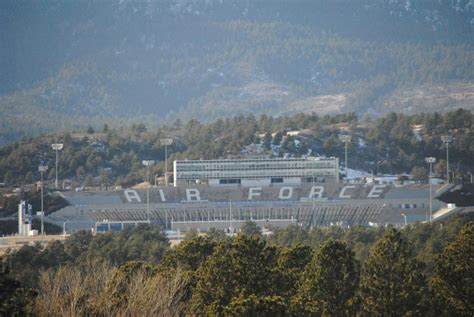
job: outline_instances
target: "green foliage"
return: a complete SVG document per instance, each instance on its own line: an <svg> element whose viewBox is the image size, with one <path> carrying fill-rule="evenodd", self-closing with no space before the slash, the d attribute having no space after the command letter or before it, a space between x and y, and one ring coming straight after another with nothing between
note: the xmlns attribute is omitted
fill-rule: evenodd
<svg viewBox="0 0 474 317"><path fill-rule="evenodd" d="M428 178L428 173L426 168L422 167L414 166L411 172L411 174L414 180L421 181L426 181Z"/></svg>
<svg viewBox="0 0 474 317"><path fill-rule="evenodd" d="M210 238L206 237L196 237L196 238L184 241L174 248L167 251L163 259L160 263L160 266L164 268L164 270L179 267L183 269L189 269L193 271L197 270L201 265L213 252L216 245L216 242Z"/></svg>
<svg viewBox="0 0 474 317"><path fill-rule="evenodd" d="M191 240L199 236L199 233L197 229L193 228L191 229L187 231L186 231L184 239L187 240Z"/></svg>
<svg viewBox="0 0 474 317"><path fill-rule="evenodd" d="M269 239L269 241L282 246L288 246L295 245L299 243L308 243L309 235L308 230L300 226L294 225L290 225L289 227L283 228L278 229L278 228L273 229L274 233Z"/></svg>
<svg viewBox="0 0 474 317"><path fill-rule="evenodd" d="M454 314L458 316L472 316L474 313L474 223L467 223L459 233L455 240L446 247L436 263L435 273L432 279L434 290L443 299L446 304L444 309L447 314Z"/></svg>
<svg viewBox="0 0 474 317"><path fill-rule="evenodd" d="M80 231L70 236L64 243L57 241L51 242L44 248L38 244L31 246L25 245L17 251L7 253L3 260L8 266L13 276L22 281L29 287L36 287L40 271L68 264L80 266L89 263L110 263L117 267L131 261L147 261L147 263L158 263L162 258L169 247L169 242L166 236L156 227L148 225L141 225L134 228L127 228L120 232L109 232L93 236L89 231Z"/></svg>
<svg viewBox="0 0 474 317"><path fill-rule="evenodd" d="M210 229L206 234L206 235L210 240L215 241L221 241L227 239L227 237L224 231L223 230L219 230L214 228L210 228Z"/></svg>
<svg viewBox="0 0 474 317"><path fill-rule="evenodd" d="M255 236L261 236L261 230L260 228L255 222L251 221L246 221L241 225L240 230L241 234L251 236L257 235Z"/></svg>
<svg viewBox="0 0 474 317"><path fill-rule="evenodd" d="M294 295L297 289L296 286L300 280L301 276L312 257L312 250L310 247L299 244L291 248L285 248L281 250L277 262L277 271L278 277L276 280L276 289L278 290L278 294L288 300Z"/></svg>
<svg viewBox="0 0 474 317"><path fill-rule="evenodd" d="M94 234L84 231L71 235L64 243L57 241L46 245L25 246L17 251L8 251L0 261L0 309L8 315L23 314L34 311L39 315L187 315L252 316L333 316L362 315L389 316L412 315L472 316L472 262L473 230L472 216L464 215L440 224L419 224L408 226L400 231L390 228L317 228L309 229L293 227L278 230L270 237L240 234L234 237L222 237L202 236L187 240L170 249L166 240L158 229L148 225L117 232ZM355 256L365 261L361 270ZM368 256L363 255L370 249Z"/></svg>
<svg viewBox="0 0 474 317"><path fill-rule="evenodd" d="M309 314L315 314L323 316L353 316L357 311L357 293L359 285L359 266L357 261L355 260L354 253L346 243L331 239L324 243L307 266L301 278L301 284L298 290L298 300L302 310Z"/></svg>
<svg viewBox="0 0 474 317"><path fill-rule="evenodd" d="M383 238L375 244L363 268L361 279L362 310L368 314L380 315L383 316L416 315L426 313L427 293L427 289L426 278L422 272L423 264L412 257L411 248L408 241L405 240L400 232L394 229L390 229Z"/></svg>
<svg viewBox="0 0 474 317"><path fill-rule="evenodd" d="M128 261L135 260L141 260L153 263L158 263L161 259L169 247L169 241L162 231L156 226L151 226L147 224L141 224L135 227L129 227L119 232L108 232L94 236L89 245L87 252L87 258L91 260L104 260L116 266L120 266Z"/></svg>
<svg viewBox="0 0 474 317"><path fill-rule="evenodd" d="M257 236L238 235L232 242L222 242L217 245L213 253L204 264L197 270L196 275L197 282L193 295L194 307L202 313L218 314L222 314L226 306L230 304L234 298L256 294L263 296L271 295L275 291L274 286L272 269L275 264L277 256L277 252L276 248L267 246L265 242Z"/></svg>
<svg viewBox="0 0 474 317"><path fill-rule="evenodd" d="M280 145L280 144L282 140L283 136L282 132L278 131L279 132L276 132L273 138L272 143L274 145Z"/></svg>
<svg viewBox="0 0 474 317"><path fill-rule="evenodd" d="M11 275L17 280L22 281L23 284L28 287L34 287L37 283L38 276L38 272L41 268L43 263L40 262L41 252L43 250L42 245L36 244L33 246L25 245L17 251L11 252L7 252L3 257L2 261L7 265Z"/></svg>
<svg viewBox="0 0 474 317"><path fill-rule="evenodd" d="M89 246L94 237L90 231L82 230L77 232L72 235L64 242L64 246L65 252L78 261L82 261L86 259Z"/></svg>
<svg viewBox="0 0 474 317"><path fill-rule="evenodd" d="M8 265L0 261L0 315L5 316L23 316L32 311L33 300L36 295L35 291L31 289L23 288L20 282L11 276Z"/></svg>
<svg viewBox="0 0 474 317"><path fill-rule="evenodd" d="M270 132L266 132L264 136L263 143L263 147L264 145L265 150L268 150L267 151L271 149L272 139L271 133Z"/></svg>
<svg viewBox="0 0 474 317"><path fill-rule="evenodd" d="M224 315L229 316L257 316L280 317L287 316L288 312L288 308L283 297L277 296L269 296L259 297L253 294L249 296L244 296L242 295L233 299L230 303L224 310Z"/></svg>
<svg viewBox="0 0 474 317"><path fill-rule="evenodd" d="M466 177L469 170L474 168L471 158L474 154L474 113L461 109L444 114L428 113L409 115L391 113L384 117L368 122L360 122L353 113L320 117L313 115L297 114L293 116L273 118L263 115L257 119L252 115L222 119L206 124L192 119L178 129L174 126L163 126L158 129L143 130L136 126L134 130L109 128L108 134L81 134L73 136L65 134L26 140L0 148L0 179L7 178L10 186L18 186L30 180L39 181L38 163L42 160L49 168L45 184L53 184L55 156L50 147L50 142L62 142L66 145L59 158L59 177L72 179L75 183L88 187L101 183L127 186L143 181L146 171L140 160L144 158L152 158L160 162L151 168L150 174L163 175L165 150L160 142L160 138L173 136L175 142L167 148L171 159L212 159L241 154L243 147L257 141L257 136L264 132L266 136L261 144L268 155L274 155L269 149L269 131L275 134L272 143L281 146L278 154L299 157L311 149L314 154L343 157L345 148L338 138L341 127L351 128L352 142L349 147L350 166L379 173L398 173L412 171L416 179L426 179L427 164L423 159L428 156L443 158L446 154L445 145L441 142L440 135L449 134L455 138L450 147L450 160L460 163L458 175ZM283 136L284 132L290 130L307 130L308 136ZM411 128L416 125L422 127L416 136ZM440 163L434 170L440 170ZM442 175L446 170L441 168Z"/></svg>

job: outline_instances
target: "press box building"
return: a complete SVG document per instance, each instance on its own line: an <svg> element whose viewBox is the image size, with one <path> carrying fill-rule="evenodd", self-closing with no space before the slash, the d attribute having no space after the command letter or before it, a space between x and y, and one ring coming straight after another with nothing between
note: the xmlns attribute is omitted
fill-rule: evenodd
<svg viewBox="0 0 474 317"><path fill-rule="evenodd" d="M338 182L339 176L339 163L338 158L332 157L327 158L319 157L310 157L306 158L299 158L253 159L204 160L180 160L174 161L173 167L174 187L195 184L206 184L210 186L220 186L224 185L257 186L282 185L298 185L303 183L320 182L329 179Z"/></svg>

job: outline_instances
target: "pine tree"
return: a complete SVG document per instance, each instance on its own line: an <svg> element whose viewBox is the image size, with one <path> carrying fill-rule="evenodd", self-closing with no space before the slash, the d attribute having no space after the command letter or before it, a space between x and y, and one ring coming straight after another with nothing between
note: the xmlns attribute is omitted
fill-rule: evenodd
<svg viewBox="0 0 474 317"><path fill-rule="evenodd" d="M423 264L412 257L411 245L404 239L399 231L392 229L387 232L385 236L375 244L366 262L362 273L361 284L362 310L369 315L382 316L398 316L423 314L426 310L426 296L427 292L426 279L422 272Z"/></svg>
<svg viewBox="0 0 474 317"><path fill-rule="evenodd" d="M446 308L448 315L467 316L474 316L474 223L471 222L464 227L457 237L455 241L446 247L436 264L435 273L433 277L432 282L435 293L441 296L447 304Z"/></svg>
<svg viewBox="0 0 474 317"><path fill-rule="evenodd" d="M298 298L303 307L305 314L316 314L324 316L353 316L356 311L356 298L359 282L359 265L354 256L354 253L345 242L330 239L324 244L306 267L301 280L301 285L298 291Z"/></svg>
<svg viewBox="0 0 474 317"><path fill-rule="evenodd" d="M277 252L276 248L270 247L258 236L239 235L231 241L221 241L215 248L213 253L201 267L196 271L196 286L193 291L193 304L191 308L194 314L211 315L222 315L226 306L239 297L247 297L253 294L259 297L269 296L275 293L275 284L274 275L272 271L276 264Z"/></svg>
<svg viewBox="0 0 474 317"><path fill-rule="evenodd" d="M266 151L271 149L272 137L271 133L270 132L266 132L263 139L263 145Z"/></svg>

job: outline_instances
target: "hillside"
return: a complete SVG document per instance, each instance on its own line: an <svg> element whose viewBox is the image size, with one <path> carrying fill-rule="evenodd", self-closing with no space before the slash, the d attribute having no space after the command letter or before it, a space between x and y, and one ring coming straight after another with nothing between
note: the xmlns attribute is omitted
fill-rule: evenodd
<svg viewBox="0 0 474 317"><path fill-rule="evenodd" d="M2 45L0 63L0 144L51 131L66 131L104 124L121 125L139 121L152 123L196 118L203 121L249 113L282 115L300 112L324 114L354 111L358 114L382 114L399 108L399 103L414 103L422 108L402 105L405 112L430 111L431 100L447 99L436 110L452 110L458 107L474 109L471 94L474 77L474 5L469 1L305 1L175 0L139 1L62 1L40 2L7 0L0 3L0 41ZM454 85L457 98L446 97L446 89ZM413 102L409 98L418 90L429 91L429 96L417 94Z"/></svg>
<svg viewBox="0 0 474 317"><path fill-rule="evenodd" d="M442 135L453 135L453 142L449 148L451 177L457 181L469 180L470 173L474 168L474 113L463 109L451 112L408 115L392 113L375 120L360 120L353 114L322 117L306 114L274 118L264 115L257 118L253 115L232 117L204 124L194 120L184 123L178 121L157 130L148 129L144 124L134 125L129 129L117 129L104 126L103 132L95 132L52 135L23 140L0 148L0 181L11 187L30 184L39 179L38 165L42 162L50 167L44 178L51 182L55 179L55 154L50 145L54 142L64 143L64 150L60 152L59 167L59 179L68 179L71 187L110 185L132 186L144 180L146 169L142 164L143 159L154 159L157 163L150 168L151 175L163 176L164 172L165 150L159 139L172 137L175 141L168 148L169 160L168 171L172 170L170 161L178 159L212 159L234 157L300 157L306 155L344 157L344 146L339 139L339 134L350 134L353 140L348 145L348 164L351 168L380 173L411 173L423 180L427 176L425 157L432 156L438 158L433 170L441 177L446 177L446 148L441 139Z"/></svg>

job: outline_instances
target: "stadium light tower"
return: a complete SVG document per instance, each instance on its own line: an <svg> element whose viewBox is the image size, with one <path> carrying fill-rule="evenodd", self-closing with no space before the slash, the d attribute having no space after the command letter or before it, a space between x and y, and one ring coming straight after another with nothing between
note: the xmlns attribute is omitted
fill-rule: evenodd
<svg viewBox="0 0 474 317"><path fill-rule="evenodd" d="M449 144L452 143L453 137L449 135L442 135L441 138L442 142L446 144L447 162L447 183L449 184L450 179L449 178Z"/></svg>
<svg viewBox="0 0 474 317"><path fill-rule="evenodd" d="M339 135L339 140L345 144L345 175L346 181L348 178L347 162L348 160L347 149L347 145L350 141L351 143L351 136L349 135Z"/></svg>
<svg viewBox="0 0 474 317"><path fill-rule="evenodd" d="M48 166L42 165L41 164L38 168L39 171L41 176L41 235L44 235L44 192L43 190L44 186L43 177L43 173L47 171L48 170Z"/></svg>
<svg viewBox="0 0 474 317"><path fill-rule="evenodd" d="M153 160L143 160L142 163L144 165L147 167L146 182L147 180L147 219L150 224L150 216L149 199L149 190L150 186L149 177L149 167L155 163L155 161Z"/></svg>
<svg viewBox="0 0 474 317"><path fill-rule="evenodd" d="M167 146L171 145L173 143L173 139L169 138L164 138L166 139L160 139L160 144L165 146L165 185L168 186L168 170L167 165L168 167L167 161L168 155L167 150Z"/></svg>
<svg viewBox="0 0 474 317"><path fill-rule="evenodd" d="M429 173L429 179L430 193L429 210L430 208L429 220L431 223L432 219L432 164L436 162L436 158L432 157L428 157L424 160L428 163L429 163L430 168Z"/></svg>
<svg viewBox="0 0 474 317"><path fill-rule="evenodd" d="M56 156L55 171L55 188L58 189L58 151L60 151L63 149L64 145L65 144L59 143L55 143L51 145L53 150L56 152Z"/></svg>
<svg viewBox="0 0 474 317"><path fill-rule="evenodd" d="M402 217L403 215L404 221L404 226L407 226L407 217L405 213L401 213Z"/></svg>

